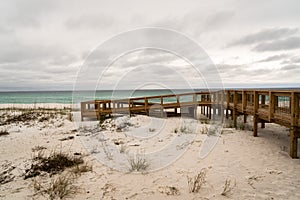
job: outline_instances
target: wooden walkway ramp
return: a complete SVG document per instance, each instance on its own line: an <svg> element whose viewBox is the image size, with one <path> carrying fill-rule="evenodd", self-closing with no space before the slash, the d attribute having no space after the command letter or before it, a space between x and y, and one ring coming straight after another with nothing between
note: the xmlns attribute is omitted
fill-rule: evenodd
<svg viewBox="0 0 300 200"><path fill-rule="evenodd" d="M237 117L243 115L245 124L248 115L253 116L253 135L258 137L258 123L261 123L261 128L265 128L265 123L275 123L290 128L290 156L297 159L297 142L300 135L300 127L299 108L300 90L226 90L224 91L202 92L153 96L114 100L97 100L81 102L81 116L82 120L86 117L95 117L99 119L107 115L118 114L142 114L159 117L164 117L178 115L183 115L197 118L197 111L211 119L218 116L221 119L231 117L235 128L237 127Z"/></svg>

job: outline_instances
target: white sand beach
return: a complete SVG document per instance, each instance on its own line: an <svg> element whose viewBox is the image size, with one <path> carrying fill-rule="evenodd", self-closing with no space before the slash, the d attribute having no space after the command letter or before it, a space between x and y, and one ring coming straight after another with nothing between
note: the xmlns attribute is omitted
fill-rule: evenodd
<svg viewBox="0 0 300 200"><path fill-rule="evenodd" d="M287 128L273 124L266 124L266 129L258 129L259 137L252 137L251 123L244 126L242 131L231 128L224 128L211 152L203 159L199 159L199 152L207 137L206 133L211 125L206 121L173 117L165 119L156 119L146 116L125 116L106 120L101 125L96 121L72 122L68 112L52 111L56 113L43 112L39 115L34 115L21 121L11 120L27 111L7 110L2 110L0 131L4 130L9 133L0 136L0 199L47 199L52 198L46 190L58 177L64 174L72 174L73 167L67 168L58 173L53 174L45 172L30 178L24 179L33 162L32 160L39 151L46 155L56 152L65 152L71 155L81 156L86 164L90 169L73 177L69 187L77 188L74 192L66 197L72 199L296 199L300 199L300 160L289 158L289 132ZM169 166L158 169L159 164L148 160L144 170L137 172L130 170L130 158L118 162L116 155L124 158L131 153L140 152L147 153L160 150L169 145L174 137L184 137L189 134L194 134L193 140L186 144L187 150L176 161L165 164ZM193 178L200 173L201 175L200 186L197 191L191 192L189 188L188 177ZM113 162L125 163L123 167L107 167L108 162L113 166ZM47 108L64 108L64 105L43 105ZM157 160L168 158L158 154ZM114 148L118 150L117 154L109 148ZM182 129L183 123L187 128Z"/></svg>

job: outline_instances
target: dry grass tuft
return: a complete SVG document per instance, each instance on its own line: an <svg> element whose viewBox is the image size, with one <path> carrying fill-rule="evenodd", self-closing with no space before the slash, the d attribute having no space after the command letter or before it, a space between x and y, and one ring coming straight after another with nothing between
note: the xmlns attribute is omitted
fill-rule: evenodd
<svg viewBox="0 0 300 200"><path fill-rule="evenodd" d="M159 192L167 195L180 195L180 193L178 189L176 187L172 186L160 186L158 189Z"/></svg>
<svg viewBox="0 0 300 200"><path fill-rule="evenodd" d="M32 150L34 152L43 152L43 150L48 149L46 147L38 145L38 146L33 147Z"/></svg>
<svg viewBox="0 0 300 200"><path fill-rule="evenodd" d="M226 196L234 189L235 186L236 188L236 180L232 186L231 181L232 180L226 179L223 189L223 193L222 191L221 195Z"/></svg>
<svg viewBox="0 0 300 200"><path fill-rule="evenodd" d="M208 134L208 128L209 127L205 126L201 128L200 133L203 134Z"/></svg>
<svg viewBox="0 0 300 200"><path fill-rule="evenodd" d="M197 174L194 178L187 176L189 191L190 192L195 193L199 192L201 188L206 182L206 171L205 169L201 169L201 171L197 173Z"/></svg>
<svg viewBox="0 0 300 200"><path fill-rule="evenodd" d="M77 187L73 185L74 178L71 176L67 174L63 175L59 175L56 179L52 179L49 185L42 185L39 181L35 180L34 181L34 187L35 195L42 195L51 200L58 199L63 199L68 198L75 194L77 191Z"/></svg>
<svg viewBox="0 0 300 200"><path fill-rule="evenodd" d="M148 169L150 165L148 162L143 156L138 155L134 157L131 157L129 160L130 167L129 171L131 172L135 171L139 172L140 171L144 171Z"/></svg>

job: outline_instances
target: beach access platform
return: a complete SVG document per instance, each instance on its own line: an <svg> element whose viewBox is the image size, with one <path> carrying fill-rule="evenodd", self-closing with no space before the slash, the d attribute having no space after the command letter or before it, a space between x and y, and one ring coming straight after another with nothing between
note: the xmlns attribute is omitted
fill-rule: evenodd
<svg viewBox="0 0 300 200"><path fill-rule="evenodd" d="M142 114L155 117L184 116L197 118L198 114L206 116L209 120L217 118L223 120L230 117L233 122L233 127L237 129L237 116L243 116L243 122L247 124L247 116L253 116L253 136L258 137L258 124L260 124L261 128L265 128L265 123L275 123L289 128L290 134L290 156L293 158L298 158L297 154L298 138L300 138L300 109L300 90L283 90L278 89L268 90L254 90L249 89L245 90L231 90L209 91L189 93L151 96L112 100L94 100L81 102L81 119L94 117L98 119L104 118L109 115L118 114L125 114L129 115L138 114Z"/></svg>

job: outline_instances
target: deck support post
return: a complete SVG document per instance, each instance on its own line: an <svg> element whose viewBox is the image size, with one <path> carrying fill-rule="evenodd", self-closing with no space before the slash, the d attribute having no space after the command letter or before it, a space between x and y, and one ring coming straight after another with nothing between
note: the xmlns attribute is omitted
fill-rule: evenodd
<svg viewBox="0 0 300 200"><path fill-rule="evenodd" d="M244 115L244 123L247 123L247 116L249 115L245 114Z"/></svg>
<svg viewBox="0 0 300 200"><path fill-rule="evenodd" d="M216 108L214 104L212 107L213 112L212 114L212 118L214 121L216 114Z"/></svg>
<svg viewBox="0 0 300 200"><path fill-rule="evenodd" d="M146 115L149 116L148 102L148 99L146 98L144 99L145 111Z"/></svg>
<svg viewBox="0 0 300 200"><path fill-rule="evenodd" d="M132 116L131 113L131 100L129 98L128 103L128 113L130 117Z"/></svg>
<svg viewBox="0 0 300 200"><path fill-rule="evenodd" d="M233 101L234 106L233 109L233 124L234 128L237 128L237 106L236 108L238 100L238 95L236 91L234 92Z"/></svg>
<svg viewBox="0 0 300 200"><path fill-rule="evenodd" d="M193 99L194 107L194 111L193 116L194 114L194 119L197 119L197 108L198 104L197 99L197 95L195 94L193 94Z"/></svg>
<svg viewBox="0 0 300 200"><path fill-rule="evenodd" d="M291 119L290 138L290 156L293 158L298 158L297 153L298 139L300 136L299 128L297 126L299 118L299 94L295 94L293 91L291 94L291 107L290 105L291 113Z"/></svg>
<svg viewBox="0 0 300 200"><path fill-rule="evenodd" d="M298 136L297 128L295 127L291 127L290 132L290 156L293 158L298 158L297 153L298 139L297 135Z"/></svg>
<svg viewBox="0 0 300 200"><path fill-rule="evenodd" d="M233 122L233 127L236 128L237 128L237 116L236 111L237 110L233 109L233 116L232 114Z"/></svg>
<svg viewBox="0 0 300 200"><path fill-rule="evenodd" d="M221 99L219 103L219 112L221 119L222 122L224 122L224 99L225 95L223 91L222 91L221 95Z"/></svg>
<svg viewBox="0 0 300 200"><path fill-rule="evenodd" d="M263 120L261 123L261 128L265 128L265 122Z"/></svg>
<svg viewBox="0 0 300 200"><path fill-rule="evenodd" d="M229 107L230 97L230 93L228 90L226 93L226 119L230 118L229 117Z"/></svg>
<svg viewBox="0 0 300 200"><path fill-rule="evenodd" d="M222 104L219 111L220 111L220 113L221 121L224 122L224 108Z"/></svg>
<svg viewBox="0 0 300 200"><path fill-rule="evenodd" d="M269 122L271 122L274 116L275 108L274 104L275 100L275 97L273 93L271 92L273 91L269 91Z"/></svg>
<svg viewBox="0 0 300 200"><path fill-rule="evenodd" d="M254 110L253 125L253 136L256 137L258 136L258 124L259 118L257 114L258 110L259 103L259 99L258 96L259 96L257 91L254 91Z"/></svg>
<svg viewBox="0 0 300 200"><path fill-rule="evenodd" d="M253 136L256 137L258 136L258 116L256 115L254 115L253 120Z"/></svg>
<svg viewBox="0 0 300 200"><path fill-rule="evenodd" d="M161 106L160 111L160 117L163 118L164 116L164 110L163 106Z"/></svg>

